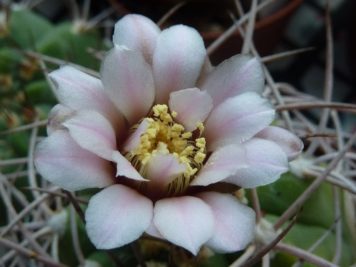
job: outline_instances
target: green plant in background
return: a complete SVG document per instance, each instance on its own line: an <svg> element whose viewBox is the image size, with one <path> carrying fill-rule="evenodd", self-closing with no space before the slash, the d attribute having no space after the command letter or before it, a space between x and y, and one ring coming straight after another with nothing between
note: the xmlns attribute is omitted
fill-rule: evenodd
<svg viewBox="0 0 356 267"><path fill-rule="evenodd" d="M56 101L42 69L45 65L40 63L48 58L59 59L57 64L68 62L82 66L97 71L100 62L90 53L88 49L101 50L104 46L98 31L94 28L79 27L77 22L64 21L54 25L46 18L25 7L14 4L3 8L0 14L0 111L0 131L6 130L34 122L35 119L40 120L46 119L49 107L53 105ZM0 153L0 158L23 156L27 155L27 144L21 140L28 140L29 132L23 132L9 138L8 143L0 144L4 146ZM46 63L46 67L52 68L55 64Z"/></svg>

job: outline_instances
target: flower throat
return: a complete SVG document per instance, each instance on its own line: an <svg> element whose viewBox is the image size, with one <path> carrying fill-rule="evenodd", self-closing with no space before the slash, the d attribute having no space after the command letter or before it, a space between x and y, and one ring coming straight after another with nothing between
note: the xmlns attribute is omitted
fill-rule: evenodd
<svg viewBox="0 0 356 267"><path fill-rule="evenodd" d="M167 190L172 194L176 194L182 192L186 189L196 173L199 171L206 157L206 143L205 138L201 136L205 128L202 123L197 123L197 129L193 132L185 131L184 126L174 121L174 119L177 115L175 111L169 112L168 105L158 105L153 106L150 117L143 118L149 123L147 129L140 137L140 144L133 150L126 152L125 156L140 173L145 178L147 162L157 153L165 155L170 154L174 156L181 163L185 165L185 172L174 179L168 186Z"/></svg>

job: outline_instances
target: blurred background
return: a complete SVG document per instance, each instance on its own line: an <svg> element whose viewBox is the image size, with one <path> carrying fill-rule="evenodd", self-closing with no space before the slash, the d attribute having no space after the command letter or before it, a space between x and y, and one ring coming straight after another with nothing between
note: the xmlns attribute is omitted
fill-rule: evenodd
<svg viewBox="0 0 356 267"><path fill-rule="evenodd" d="M269 63L268 66L276 80L290 83L299 90L317 97L322 97L324 81L326 36L325 29L325 10L326 0L274 0L271 4L259 11L255 28L254 38L255 44L261 56L301 48L313 48L313 50L284 59ZM166 27L172 24L180 23L193 26L199 30L203 36L207 46L211 43L233 24L233 20L240 16L234 0L193 0L183 2L179 0L115 0L97 1L93 0L87 5L89 1L54 1L49 0L45 1L13 1L13 3L29 3L34 6L34 10L48 18L54 23L66 20L75 20L85 28L85 16L89 21L98 16L103 16L98 24L101 33L110 41L113 24L122 16L128 13L137 13L145 15L156 21L160 20L167 12L177 5L181 5L161 27ZM356 77L356 19L354 15L356 11L356 2L351 0L331 0L330 5L332 20L334 45L333 49L334 57L334 78L335 88L333 94L333 101L356 103L355 81ZM211 55L212 63L216 64L240 51L242 43L238 31ZM344 115L343 120L344 126L348 129L356 129L354 117ZM250 9L251 0L242 0L240 13Z"/></svg>

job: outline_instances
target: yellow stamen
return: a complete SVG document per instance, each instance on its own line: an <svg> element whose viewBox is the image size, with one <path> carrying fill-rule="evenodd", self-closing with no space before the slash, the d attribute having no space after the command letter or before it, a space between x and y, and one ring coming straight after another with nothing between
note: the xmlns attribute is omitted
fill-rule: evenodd
<svg viewBox="0 0 356 267"><path fill-rule="evenodd" d="M197 123L197 127L200 133L199 135L200 137L203 133L205 128L202 122L198 122L200 123Z"/></svg>
<svg viewBox="0 0 356 267"><path fill-rule="evenodd" d="M185 172L174 180L168 187L168 191L173 194L178 193L186 189L193 177L199 170L206 157L206 140L201 136L204 130L204 126L201 122L196 125L199 131L199 138L194 138L193 132L185 131L184 126L172 120L177 116L177 112L169 112L168 105L155 105L152 109L152 116L144 119L148 122L148 126L145 132L141 135L139 144L134 150L126 152L126 158L131 161L137 170L145 177L146 166L152 156L158 153L163 154L171 154L175 156L179 162L184 164L186 168ZM136 129L137 125L132 128Z"/></svg>
<svg viewBox="0 0 356 267"><path fill-rule="evenodd" d="M202 164L206 156L206 154L202 152L198 151L194 157L194 161L199 164Z"/></svg>

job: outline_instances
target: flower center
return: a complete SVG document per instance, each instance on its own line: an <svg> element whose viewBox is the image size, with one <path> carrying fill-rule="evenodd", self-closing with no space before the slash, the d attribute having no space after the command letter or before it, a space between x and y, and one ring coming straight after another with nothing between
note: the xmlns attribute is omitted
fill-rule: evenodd
<svg viewBox="0 0 356 267"><path fill-rule="evenodd" d="M206 143L205 138L201 136L204 130L203 123L198 123L197 130L190 132L185 130L184 126L174 121L174 119L177 115L175 111L170 112L167 105L158 105L153 106L150 117L143 118L149 124L144 132L140 137L140 143L135 149L126 153L125 157L132 162L133 166L145 177L147 165L151 158L158 153L166 155L171 154L181 163L185 165L185 172L174 180L169 186L169 190L175 192L184 190L189 184L193 177L201 167L206 157Z"/></svg>

